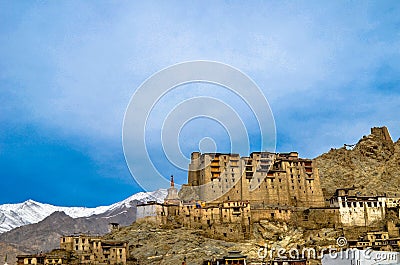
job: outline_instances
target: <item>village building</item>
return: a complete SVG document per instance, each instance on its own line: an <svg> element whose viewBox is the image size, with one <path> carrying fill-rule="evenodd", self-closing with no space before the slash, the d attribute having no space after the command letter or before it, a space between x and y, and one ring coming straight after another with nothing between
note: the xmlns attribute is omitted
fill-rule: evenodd
<svg viewBox="0 0 400 265"><path fill-rule="evenodd" d="M51 252L31 255L21 255L17 256L17 265L47 265L80 264L96 264L101 265L105 264L122 265L126 265L127 257L127 242L123 241L104 240L101 236L94 236L81 234L77 235L64 236L60 238L60 248L52 250Z"/></svg>
<svg viewBox="0 0 400 265"><path fill-rule="evenodd" d="M218 258L212 258L214 259L204 261L203 264L204 265L222 265L226 264L229 265L234 264L241 265L245 265L247 264L246 261L247 256L240 253L242 252L238 251L234 250L235 251L229 251L227 256L225 256L222 258L216 259Z"/></svg>
<svg viewBox="0 0 400 265"><path fill-rule="evenodd" d="M246 265L246 257L248 257L244 255L239 251L229 251L227 256L224 256L223 258L225 262L225 264L229 265L234 264L242 265Z"/></svg>
<svg viewBox="0 0 400 265"><path fill-rule="evenodd" d="M340 223L344 226L368 226L375 222L385 219L386 205L386 196L363 196L355 192L354 188L347 188L345 189L337 189L334 195L330 200L331 207L339 208L339 219Z"/></svg>
<svg viewBox="0 0 400 265"><path fill-rule="evenodd" d="M15 258L17 258L17 265L25 265L29 264L34 265L40 264L44 265L44 263L45 255L41 254L33 254L31 255L19 255Z"/></svg>
<svg viewBox="0 0 400 265"><path fill-rule="evenodd" d="M127 252L127 242L123 241L116 241L104 240L98 236L93 236L81 234L82 235L75 235L65 236L61 237L60 242L60 248L64 250L73 252L79 256L79 262L83 264L87 263L94 264L126 264Z"/></svg>
<svg viewBox="0 0 400 265"><path fill-rule="evenodd" d="M369 249L385 251L392 251L400 249L400 237L390 237L389 232L385 231L377 231L373 232L368 232L357 240L348 240L349 248L356 248L361 250L365 249Z"/></svg>

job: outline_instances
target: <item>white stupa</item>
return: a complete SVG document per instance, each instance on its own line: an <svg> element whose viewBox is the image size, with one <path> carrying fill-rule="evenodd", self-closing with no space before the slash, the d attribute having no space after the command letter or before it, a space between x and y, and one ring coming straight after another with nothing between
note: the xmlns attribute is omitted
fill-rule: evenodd
<svg viewBox="0 0 400 265"><path fill-rule="evenodd" d="M179 205L181 202L178 194L178 190L175 188L174 183L174 178L171 174L170 188L168 188L168 192L167 196L164 200L164 203L167 204Z"/></svg>

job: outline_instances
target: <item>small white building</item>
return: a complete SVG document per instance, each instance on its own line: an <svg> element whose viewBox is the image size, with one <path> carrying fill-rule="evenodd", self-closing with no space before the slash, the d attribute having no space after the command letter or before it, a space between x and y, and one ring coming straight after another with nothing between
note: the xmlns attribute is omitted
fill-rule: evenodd
<svg viewBox="0 0 400 265"><path fill-rule="evenodd" d="M151 201L144 204L141 204L137 205L136 210L136 220L138 221L144 218L146 218L155 222L160 223L161 223L160 217L168 215L167 214L167 207L163 204L159 203L155 201Z"/></svg>
<svg viewBox="0 0 400 265"><path fill-rule="evenodd" d="M362 250L354 249L347 249L337 253L325 254L322 259L322 265L390 265L400 265L400 253L396 252L382 251L375 251L371 249Z"/></svg>

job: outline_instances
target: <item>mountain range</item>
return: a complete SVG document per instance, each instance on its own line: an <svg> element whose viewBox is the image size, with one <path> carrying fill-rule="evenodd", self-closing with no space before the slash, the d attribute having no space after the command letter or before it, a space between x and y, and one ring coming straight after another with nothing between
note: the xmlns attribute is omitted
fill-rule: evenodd
<svg viewBox="0 0 400 265"><path fill-rule="evenodd" d="M143 202L152 200L156 200L162 202L166 195L166 190L162 189L152 192L139 192L120 202L118 202L108 206L101 206L93 208L79 207L63 207L37 202L32 200L28 200L22 203L0 205L0 233L3 233L18 227L30 224L38 223L55 212L63 212L67 215L73 218L89 217L94 216L110 217L121 214L126 209L134 207L137 202Z"/></svg>
<svg viewBox="0 0 400 265"><path fill-rule="evenodd" d="M136 205L141 202L152 201L162 202L168 193L165 189L161 189L151 192L142 192L135 194L124 200L108 206L102 206L93 208L77 207L61 207L29 200L22 203L0 205L0 225L2 233L0 233L0 259L4 259L7 253L9 257L14 257L19 254L23 254L36 253L48 251L59 246L59 238L63 235L81 233L98 234L102 235L108 232L108 223L118 223L122 226L128 226L136 220Z"/></svg>

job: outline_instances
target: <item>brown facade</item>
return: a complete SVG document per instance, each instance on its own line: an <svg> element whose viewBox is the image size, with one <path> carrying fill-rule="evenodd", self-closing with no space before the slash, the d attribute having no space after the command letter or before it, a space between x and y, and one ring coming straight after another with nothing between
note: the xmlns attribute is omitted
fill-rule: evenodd
<svg viewBox="0 0 400 265"><path fill-rule="evenodd" d="M316 207L320 207L325 206L317 169L314 165L312 160L299 158L297 152L287 153L254 152L248 157L241 157L237 154L212 154L208 153L204 154L193 152L191 158L191 162L189 166L188 184L182 188L198 187L196 196L202 201L214 202L233 201L248 201L253 205L257 204L275 206ZM192 198L182 198L189 201Z"/></svg>
<svg viewBox="0 0 400 265"><path fill-rule="evenodd" d="M61 237L60 242L60 248L64 250L72 252L78 256L78 262L81 264L126 264L127 252L127 242L119 241L110 241L104 240L100 237L96 236L82 235L73 235L71 236L65 236Z"/></svg>

